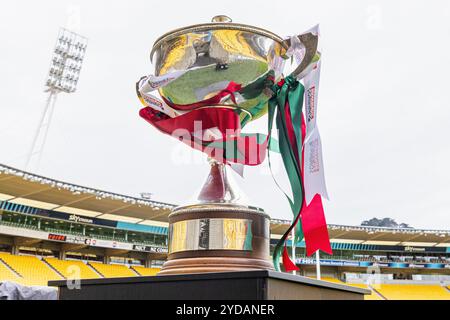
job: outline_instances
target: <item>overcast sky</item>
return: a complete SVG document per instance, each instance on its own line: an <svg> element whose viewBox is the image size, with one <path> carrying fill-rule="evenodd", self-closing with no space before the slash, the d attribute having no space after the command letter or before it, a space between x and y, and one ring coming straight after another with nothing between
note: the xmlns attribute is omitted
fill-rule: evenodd
<svg viewBox="0 0 450 320"><path fill-rule="evenodd" d="M328 189L331 201L325 203L327 222L339 224L360 224L362 220L374 217L390 217L418 228L450 229L450 127L450 90L448 78L450 71L450 1L387 1L365 0L343 1L192 1L81 1L3 1L0 13L0 163L23 169L27 152L46 99L43 88L59 26L67 26L89 38L89 45L77 92L70 95L60 95L40 167L31 171L60 180L135 196L144 191L154 193L154 199L177 204L187 202L203 183L207 172L204 156L159 133L138 116L140 104L135 95L135 83L139 77L152 72L149 51L157 37L172 29L196 23L209 22L213 15L228 14L236 22L260 26L284 37L306 30L320 22L323 56L318 123L321 131ZM289 206L264 165L246 170L245 179L235 178L253 204L264 207L272 217L290 219ZM253 127L263 132L267 122L265 118Z"/></svg>

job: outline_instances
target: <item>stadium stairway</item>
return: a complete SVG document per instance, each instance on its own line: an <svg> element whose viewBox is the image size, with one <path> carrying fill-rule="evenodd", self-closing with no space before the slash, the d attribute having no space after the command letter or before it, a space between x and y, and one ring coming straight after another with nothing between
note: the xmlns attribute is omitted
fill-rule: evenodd
<svg viewBox="0 0 450 320"><path fill-rule="evenodd" d="M364 300L386 300L386 298L380 294L371 287L366 285L367 284L352 284L344 282L336 278L330 277L322 277L321 280L329 282L336 283L359 288L367 289L371 291L371 295L365 295ZM308 276L309 278L316 279L316 277L314 276Z"/></svg>
<svg viewBox="0 0 450 320"><path fill-rule="evenodd" d="M132 269L138 274L142 276L155 276L160 270L160 268L148 268L140 266L132 266L131 269Z"/></svg>
<svg viewBox="0 0 450 320"><path fill-rule="evenodd" d="M54 258L45 258L46 263L48 263L52 268L56 270L66 279L90 279L101 278L104 277L88 264L82 261L74 260L61 260Z"/></svg>
<svg viewBox="0 0 450 320"><path fill-rule="evenodd" d="M47 262L45 258L44 257L41 261L45 263L48 267L58 274L64 279L67 279L64 275L55 268L50 264Z"/></svg>
<svg viewBox="0 0 450 320"><path fill-rule="evenodd" d="M108 278L119 277L132 277L139 276L139 274L134 270L124 265L119 265L113 264L109 264L111 265L94 262L89 262L89 265L93 268L100 274L104 277Z"/></svg>
<svg viewBox="0 0 450 320"><path fill-rule="evenodd" d="M371 295L370 295L373 299L370 300L388 300L384 295L380 293L377 289L370 285L367 285L367 288L371 290ZM365 300L369 300L371 299L367 299ZM376 298L377 297L379 298Z"/></svg>
<svg viewBox="0 0 450 320"><path fill-rule="evenodd" d="M367 289L371 291L371 293L370 295L366 295L364 296L364 300L387 300L385 297L378 292L372 287L365 284L359 284L347 283L343 283L349 286L351 286L359 288Z"/></svg>
<svg viewBox="0 0 450 320"><path fill-rule="evenodd" d="M19 274L13 269L5 262L0 258L0 281L10 281L15 282L19 281L22 276Z"/></svg>

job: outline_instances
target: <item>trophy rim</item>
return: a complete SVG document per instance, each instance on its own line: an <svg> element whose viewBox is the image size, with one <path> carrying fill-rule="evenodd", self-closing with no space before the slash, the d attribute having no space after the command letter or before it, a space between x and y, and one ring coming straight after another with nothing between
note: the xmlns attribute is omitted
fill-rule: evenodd
<svg viewBox="0 0 450 320"><path fill-rule="evenodd" d="M173 217L181 214L193 212L197 213L200 212L243 212L257 214L265 216L270 217L264 209L259 207L234 203L220 202L204 202L196 204L180 206L174 208L169 216Z"/></svg>
<svg viewBox="0 0 450 320"><path fill-rule="evenodd" d="M278 43L284 48L282 49L288 50L289 46L287 42L282 38L276 34L272 32L265 29L245 24L228 22L214 23L210 23L196 24L180 28L175 29L166 33L161 36L155 41L152 49L150 55L150 59L153 63L153 56L156 50L164 43L184 34L192 32L200 32L210 30L232 30L245 31L260 35L269 38Z"/></svg>

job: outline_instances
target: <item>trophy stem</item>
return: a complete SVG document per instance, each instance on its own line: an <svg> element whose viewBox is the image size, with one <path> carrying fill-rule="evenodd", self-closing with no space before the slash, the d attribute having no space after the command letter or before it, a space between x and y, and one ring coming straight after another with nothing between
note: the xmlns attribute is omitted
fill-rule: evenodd
<svg viewBox="0 0 450 320"><path fill-rule="evenodd" d="M240 192L235 188L237 187L231 185L227 170L226 165L219 163L214 160L210 159L209 161L211 166L210 172L205 183L204 184L197 199L198 203L237 203L240 198Z"/></svg>

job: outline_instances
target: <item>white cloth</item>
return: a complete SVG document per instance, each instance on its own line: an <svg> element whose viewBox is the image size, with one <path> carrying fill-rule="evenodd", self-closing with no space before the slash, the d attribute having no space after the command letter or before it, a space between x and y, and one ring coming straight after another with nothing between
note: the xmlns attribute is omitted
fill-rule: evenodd
<svg viewBox="0 0 450 320"><path fill-rule="evenodd" d="M56 288L48 287L35 286L31 287L25 286L9 281L4 282L0 283L0 300L57 300L58 293Z"/></svg>

